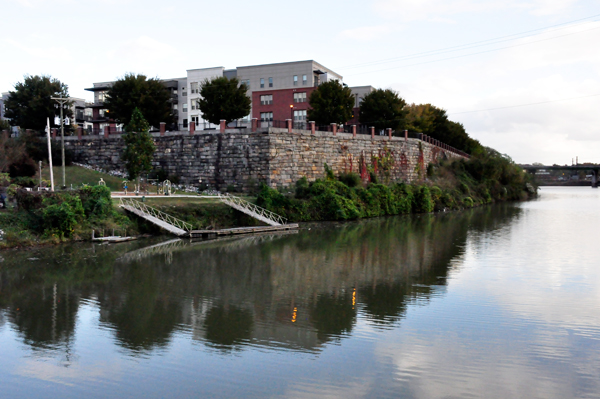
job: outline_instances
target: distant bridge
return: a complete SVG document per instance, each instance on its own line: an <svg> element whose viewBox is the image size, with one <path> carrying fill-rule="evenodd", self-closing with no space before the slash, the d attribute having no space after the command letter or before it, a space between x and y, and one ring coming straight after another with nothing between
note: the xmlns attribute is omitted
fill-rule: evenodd
<svg viewBox="0 0 600 399"><path fill-rule="evenodd" d="M555 165L550 166L542 165L518 165L522 168L534 174L538 170L562 170L587 171L591 172L592 176L592 182L591 184L592 188L598 188L599 173L600 169L600 165L583 165L579 164L570 166L564 165L565 166Z"/></svg>

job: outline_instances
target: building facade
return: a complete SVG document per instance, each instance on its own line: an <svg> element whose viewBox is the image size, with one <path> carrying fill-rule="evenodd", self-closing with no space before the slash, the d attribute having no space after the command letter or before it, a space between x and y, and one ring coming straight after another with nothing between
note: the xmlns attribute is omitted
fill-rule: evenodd
<svg viewBox="0 0 600 399"><path fill-rule="evenodd" d="M189 69L185 78L166 79L162 81L171 94L171 103L176 124L167 127L168 130L189 130L190 122L194 122L195 128L200 130L215 129L219 127L210 123L203 118L198 105L201 86L204 81L218 77L237 78L248 87L248 95L252 101L251 112L245 117L230 124L237 127L250 126L252 118L256 118L262 127L272 126L275 121L282 122L291 118L297 126L307 122L308 101L312 92L322 83L335 80L343 84L343 76L313 60L300 61L238 67L234 69L227 69L220 67ZM118 131L121 127L111 122L104 104L106 93L115 81L95 83L86 90L94 92L94 102L85 110L87 121L93 124L92 132L96 134L102 133L107 126L112 131ZM356 99L355 108L357 110L364 96L374 89L370 86L350 87ZM356 110L354 119L358 120L358 114Z"/></svg>

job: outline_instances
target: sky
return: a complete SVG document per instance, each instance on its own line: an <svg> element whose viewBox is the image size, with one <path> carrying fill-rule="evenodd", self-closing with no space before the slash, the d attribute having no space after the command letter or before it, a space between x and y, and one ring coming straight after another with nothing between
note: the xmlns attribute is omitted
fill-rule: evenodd
<svg viewBox="0 0 600 399"><path fill-rule="evenodd" d="M47 74L67 84L72 96L92 100L92 93L84 90L95 82L114 80L129 72L162 78L185 77L187 69L221 66L225 68L312 59L341 74L349 86L369 85L396 90L409 103L429 103L447 110L450 119L462 123L472 137L521 163L570 164L577 156L580 162L600 163L600 1L562 0L363 0L286 2L269 0L216 2L173 0L169 1L107 0L0 0L2 17L0 92L10 91L26 75Z"/></svg>

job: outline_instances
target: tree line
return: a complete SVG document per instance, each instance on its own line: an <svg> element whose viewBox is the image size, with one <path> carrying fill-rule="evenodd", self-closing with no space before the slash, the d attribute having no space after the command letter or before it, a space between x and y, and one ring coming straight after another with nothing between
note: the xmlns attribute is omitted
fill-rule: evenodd
<svg viewBox="0 0 600 399"><path fill-rule="evenodd" d="M360 124L371 126L378 130L390 128L399 134L405 130L425 134L463 151L473 154L482 149L480 143L469 136L461 123L450 120L445 110L430 104L409 104L395 91L388 89L377 89L364 96L360 105L358 117ZM176 123L176 118L169 92L158 78L149 78L145 75L129 73L120 78L108 89L104 105L110 120L129 127L136 108L139 112L135 126L141 115L150 126L157 128L161 122ZM54 96L69 97L68 86L60 81L49 76L27 76L17 84L5 102L6 115L11 125L40 132L46 128L46 118L50 118L51 127L55 127L54 118L56 112ZM236 78L216 77L202 82L197 106L203 118L213 124L219 124L222 119L228 123L247 116L251 109L251 100L247 94L248 88ZM320 84L310 95L307 116L319 125L344 124L354 117L355 100L350 88L334 80ZM34 163L27 159L25 149L33 147L24 143L16 144L3 138L0 142L0 152L5 160L15 160L11 162L0 162L0 172L8 172L12 164L27 164L29 173ZM65 112L65 116L74 117L69 107ZM8 127L6 121L0 121L3 129ZM19 168L13 167L12 171L16 174Z"/></svg>

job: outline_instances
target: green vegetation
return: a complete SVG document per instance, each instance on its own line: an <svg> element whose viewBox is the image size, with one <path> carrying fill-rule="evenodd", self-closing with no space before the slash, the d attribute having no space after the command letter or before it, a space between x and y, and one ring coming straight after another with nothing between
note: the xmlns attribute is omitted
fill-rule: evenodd
<svg viewBox="0 0 600 399"><path fill-rule="evenodd" d="M99 172L79 166L73 165L66 168L67 187L80 187L84 185L92 186L97 185L101 178L105 181L107 187L112 191L122 191L122 178L110 175L106 173ZM42 171L42 177L47 185L50 178L49 168L44 164ZM32 187L39 184L39 173L31 180L32 184L28 187ZM61 168L55 166L53 169L55 180L60 176Z"/></svg>
<svg viewBox="0 0 600 399"><path fill-rule="evenodd" d="M407 114L407 129L425 134L444 143L469 154L476 155L477 153L486 151L477 140L472 139L467 133L463 125L460 123L449 120L445 110L436 107L430 104L412 104L405 107Z"/></svg>
<svg viewBox="0 0 600 399"><path fill-rule="evenodd" d="M293 195L286 195L263 184L256 203L293 221L346 220L369 217L463 209L499 201L522 200L535 196L537 191L532 184L530 175L525 173L508 158L490 149L486 149L479 155L468 160L458 160L428 167L428 180L414 185L395 183L384 185L373 182L363 185L359 175L343 174L336 178L325 164L327 178L310 183L304 178L297 181Z"/></svg>
<svg viewBox="0 0 600 399"><path fill-rule="evenodd" d="M310 107L308 111L308 119L314 121L319 125L327 125L331 123L344 123L351 119L355 100L350 88L344 86L336 80L332 80L321 84L311 94L309 100Z"/></svg>
<svg viewBox="0 0 600 399"><path fill-rule="evenodd" d="M117 80L107 93L107 98L105 105L109 112L110 118L125 125L129 124L135 110L137 107L145 117L150 125L158 129L160 122L173 123L174 119L169 92L158 78L147 79L146 75L129 73Z"/></svg>
<svg viewBox="0 0 600 399"><path fill-rule="evenodd" d="M28 246L36 244L55 243L71 240L90 239L92 230L115 229L119 231L128 230L136 233L139 229L136 223L114 209L110 194L110 189L104 186L94 186L72 191L52 192L30 192L22 189L17 191L15 195L19 211L0 212L0 224L5 233L4 239L0 242L0 248L14 246Z"/></svg>
<svg viewBox="0 0 600 399"><path fill-rule="evenodd" d="M56 127L54 124L54 117L57 113L55 108L56 102L50 97L60 97L69 98L68 86L56 79L44 75L40 76L36 75L34 76L26 75L23 82L18 82L15 86L15 90L9 92L9 97L5 103L6 111L5 117L10 119L10 123L14 126L18 126L22 129L31 129L39 131L43 131L47 125L47 118L50 119L51 127ZM63 116L68 117L72 119L73 114L71 108L69 106L63 110Z"/></svg>
<svg viewBox="0 0 600 399"><path fill-rule="evenodd" d="M129 122L126 127L126 132L123 136L123 140L125 144L125 148L122 155L122 160L125 164L129 179L133 180L139 177L143 172L149 172L152 168L152 159L156 148L153 140L149 132L149 125L138 108L135 108Z"/></svg>
<svg viewBox="0 0 600 399"><path fill-rule="evenodd" d="M241 118L248 116L251 109L251 100L247 94L248 88L245 84L241 84L237 78L217 77L212 79L207 79L202 82L200 93L201 97L197 101L198 106L203 116L203 118L216 125L220 124L220 120L224 120L228 123Z"/></svg>
<svg viewBox="0 0 600 399"><path fill-rule="evenodd" d="M408 112L405 108L406 102L395 91L388 89L376 89L364 97L360 105L359 120L361 124L375 127L379 131L387 128L391 128L396 131L401 131L406 129L406 115Z"/></svg>

